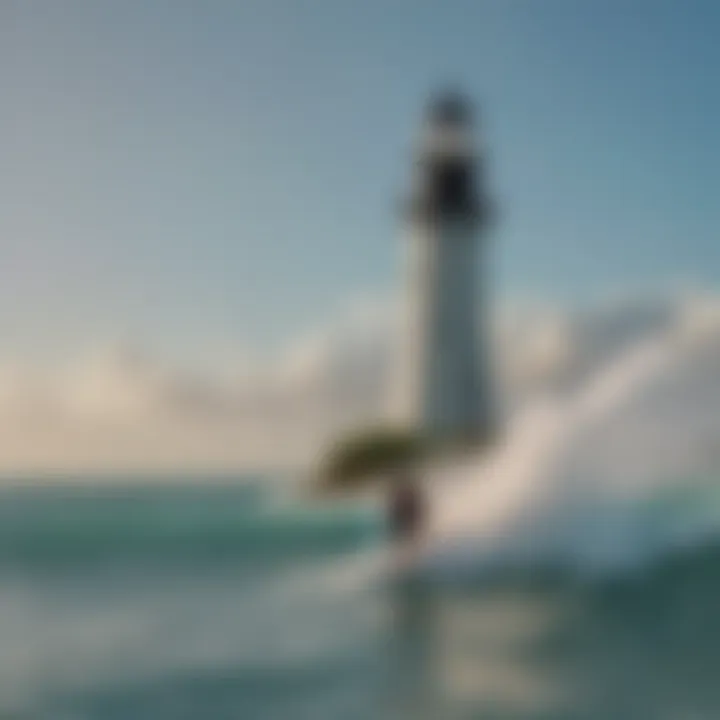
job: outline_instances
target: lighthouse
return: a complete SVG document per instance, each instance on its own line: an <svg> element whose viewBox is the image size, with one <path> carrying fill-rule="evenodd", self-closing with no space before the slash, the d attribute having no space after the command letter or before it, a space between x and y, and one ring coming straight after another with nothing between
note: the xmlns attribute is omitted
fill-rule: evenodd
<svg viewBox="0 0 720 720"><path fill-rule="evenodd" d="M494 417L487 347L485 281L481 254L490 219L490 203L484 187L483 158L474 139L473 107L461 94L443 93L432 99L427 109L415 152L411 191L403 206L403 223L405 248L405 270L404 317L400 327L400 355L396 380L396 411L404 426L432 440L466 443L485 442L494 431Z"/></svg>

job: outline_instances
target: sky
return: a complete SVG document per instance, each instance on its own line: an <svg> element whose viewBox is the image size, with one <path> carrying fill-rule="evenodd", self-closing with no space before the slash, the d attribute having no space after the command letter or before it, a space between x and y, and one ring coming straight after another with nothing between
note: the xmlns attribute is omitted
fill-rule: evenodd
<svg viewBox="0 0 720 720"><path fill-rule="evenodd" d="M569 304L642 287L683 284L713 286L720 280L720 205L715 197L720 184L720 43L720 7L713 1L485 0L413 1L261 0L192 2L184 0L7 0L0 5L0 240L0 357L52 363L103 343L132 343L191 367L237 362L247 353L271 353L294 337L364 298L394 294L399 277L401 219L396 209L407 184L413 138L428 94L447 85L463 88L478 105L491 187L501 208L501 222L486 245L496 293L501 298L531 298Z"/></svg>

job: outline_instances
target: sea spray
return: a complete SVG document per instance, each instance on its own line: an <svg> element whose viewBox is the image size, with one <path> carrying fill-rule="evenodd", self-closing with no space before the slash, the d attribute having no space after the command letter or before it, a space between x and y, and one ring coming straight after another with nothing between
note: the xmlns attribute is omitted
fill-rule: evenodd
<svg viewBox="0 0 720 720"><path fill-rule="evenodd" d="M596 373L572 394L549 395L530 404L513 419L502 442L488 455L428 474L427 487L433 510L426 564L439 568L454 566L477 571L497 563L574 565L584 570L633 566L683 542L702 541L720 529L720 421L720 347L715 326L690 333L680 325L632 347ZM670 402L658 402L674 387Z"/></svg>

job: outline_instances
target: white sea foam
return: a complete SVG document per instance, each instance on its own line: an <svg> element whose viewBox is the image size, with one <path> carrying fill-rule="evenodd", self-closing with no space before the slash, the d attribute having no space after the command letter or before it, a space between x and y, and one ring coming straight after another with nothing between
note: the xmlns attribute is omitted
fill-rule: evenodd
<svg viewBox="0 0 720 720"><path fill-rule="evenodd" d="M499 564L572 563L586 569L635 565L681 543L694 542L720 530L720 334L717 323L693 315L633 345L592 374L571 392L549 394L528 404L511 419L503 442L484 455L428 472L427 484L432 512L430 538L425 561L435 568L485 568Z"/></svg>

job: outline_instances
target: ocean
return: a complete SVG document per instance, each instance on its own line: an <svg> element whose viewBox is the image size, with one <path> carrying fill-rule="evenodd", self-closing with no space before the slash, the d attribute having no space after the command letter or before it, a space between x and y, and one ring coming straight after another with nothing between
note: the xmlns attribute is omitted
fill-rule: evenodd
<svg viewBox="0 0 720 720"><path fill-rule="evenodd" d="M0 491L0 718L31 720L160 720L182 718L254 720L322 720L506 718L700 720L720 717L720 544L710 529L692 537L675 534L675 542L631 565L608 565L590 574L577 565L539 560L524 564L495 560L486 572L445 577L419 574L401 581L376 572L385 544L384 517L373 505L321 505L297 498L284 483L266 478L195 478L183 481L138 478L5 484ZM675 496L649 506L656 525L666 526L674 513L687 514L687 497Z"/></svg>

